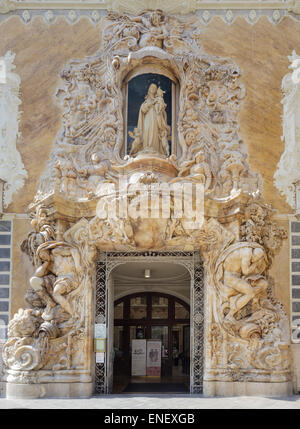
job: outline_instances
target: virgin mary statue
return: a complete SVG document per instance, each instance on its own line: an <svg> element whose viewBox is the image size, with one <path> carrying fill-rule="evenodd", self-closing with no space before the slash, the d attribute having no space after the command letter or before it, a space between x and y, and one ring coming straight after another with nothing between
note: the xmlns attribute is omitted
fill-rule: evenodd
<svg viewBox="0 0 300 429"><path fill-rule="evenodd" d="M163 91L157 85L152 83L149 87L145 99L140 108L137 128L136 132L140 138L143 153L156 153L168 156L169 152L168 142L170 132L170 128L167 123L166 105L163 98Z"/></svg>

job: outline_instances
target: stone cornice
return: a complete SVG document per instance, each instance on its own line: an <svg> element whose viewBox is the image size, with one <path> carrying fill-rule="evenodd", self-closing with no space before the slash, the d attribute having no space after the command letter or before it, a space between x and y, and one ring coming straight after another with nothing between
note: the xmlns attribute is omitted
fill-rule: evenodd
<svg viewBox="0 0 300 429"><path fill-rule="evenodd" d="M38 0L34 1L26 0L0 0L0 12L2 14L17 10L70 10L74 9L87 10L112 10L118 12L132 13L135 14L144 9L154 9L159 8L168 13L176 13L185 14L193 12L197 10L285 10L296 14L300 14L300 0L286 0L268 1L256 0L252 1L242 0L220 1L206 0L165 0L162 2L159 0L93 0L87 1L65 0L54 1L52 0Z"/></svg>
<svg viewBox="0 0 300 429"><path fill-rule="evenodd" d="M48 25L54 23L57 17L64 17L68 23L72 25L83 17L88 17L93 25L97 25L103 16L111 11L122 14L138 15L143 11L147 9L162 9L166 14L183 15L194 14L198 16L200 24L205 26L209 24L215 16L219 17L228 25L233 24L237 18L242 17L252 26L263 16L267 17L271 23L276 24L280 23L285 16L289 16L295 20L300 20L300 0L279 0L275 1L267 0L254 0L250 1L242 0L233 0L229 1L221 0L163 0L121 0L45 0L0 0L0 22L12 16L17 16L26 24L30 23L32 19L39 16L43 18Z"/></svg>

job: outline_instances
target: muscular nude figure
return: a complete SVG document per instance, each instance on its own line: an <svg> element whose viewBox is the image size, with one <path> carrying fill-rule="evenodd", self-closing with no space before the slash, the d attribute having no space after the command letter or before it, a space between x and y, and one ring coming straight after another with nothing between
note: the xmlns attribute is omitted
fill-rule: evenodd
<svg viewBox="0 0 300 429"><path fill-rule="evenodd" d="M260 247L248 247L241 247L231 252L226 258L223 263L223 290L224 296L229 300L229 311L225 318L228 320L233 320L235 314L247 304L252 299L258 299L258 295L262 293L267 289L268 283L262 274L265 270L267 266L267 261L265 251Z"/></svg>
<svg viewBox="0 0 300 429"><path fill-rule="evenodd" d="M34 275L30 280L30 285L35 291L46 305L44 312L42 317L46 320L51 320L52 317L51 312L52 308L59 304L65 311L71 315L73 315L73 310L66 296L69 293L78 286L78 282L75 267L76 250L61 243L59 244L56 243L51 245L45 246L39 251L38 255L41 262ZM50 284L49 278L52 274L53 285Z"/></svg>

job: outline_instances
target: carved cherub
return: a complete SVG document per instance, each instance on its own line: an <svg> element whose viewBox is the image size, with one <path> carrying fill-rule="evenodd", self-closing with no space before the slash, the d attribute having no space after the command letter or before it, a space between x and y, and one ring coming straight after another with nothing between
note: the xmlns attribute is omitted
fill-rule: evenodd
<svg viewBox="0 0 300 429"><path fill-rule="evenodd" d="M154 11L148 12L143 12L139 17L132 19L143 24L144 28L140 40L140 47L143 48L147 46L156 46L162 49L164 40L169 34L165 24L165 16L161 10Z"/></svg>
<svg viewBox="0 0 300 429"><path fill-rule="evenodd" d="M161 110L166 108L166 103L164 101L163 94L166 92L159 87L158 87L156 92L155 101L156 107L156 111L159 113Z"/></svg>
<svg viewBox="0 0 300 429"><path fill-rule="evenodd" d="M142 149L142 137L140 131L137 129L139 128L134 128L134 132L128 131L129 136L134 139L131 144L131 148L129 154L130 156L135 155L138 151Z"/></svg>
<svg viewBox="0 0 300 429"><path fill-rule="evenodd" d="M72 161L66 158L65 154L61 153L58 153L56 162L54 166L55 171L56 183L59 190L61 192L68 194L72 193L76 184L77 175L75 167Z"/></svg>
<svg viewBox="0 0 300 429"><path fill-rule="evenodd" d="M168 158L170 154L169 147L168 134L167 130L164 129L161 133L161 141L162 147L167 157L168 155Z"/></svg>
<svg viewBox="0 0 300 429"><path fill-rule="evenodd" d="M101 180L98 176L102 177L102 181L106 176L106 174L110 168L110 163L108 159L101 160L100 156L97 153L93 153L91 157L91 164L79 169L78 172L81 176L88 177L88 181L87 190L89 194L93 194L95 191L97 186Z"/></svg>
<svg viewBox="0 0 300 429"><path fill-rule="evenodd" d="M221 170L219 173L220 188L219 189L219 196L228 196L231 192L233 189L233 183L232 176L229 171L225 169L221 169Z"/></svg>
<svg viewBox="0 0 300 429"><path fill-rule="evenodd" d="M189 230L185 228L181 219L177 219L175 218L169 220L166 232L166 238L171 240L171 239L180 237L186 240L188 238L186 237L191 237Z"/></svg>
<svg viewBox="0 0 300 429"><path fill-rule="evenodd" d="M252 204L246 208L245 219L240 228L241 236L243 241L256 242L260 244L264 244L264 229L265 219L267 214L264 208L257 204Z"/></svg>
<svg viewBox="0 0 300 429"><path fill-rule="evenodd" d="M160 121L165 123L160 124L160 129L161 129L160 133L161 143L163 149L166 155L168 156L170 155L169 150L169 146L168 139L169 141L170 128L166 123L166 115L163 116L165 117L160 117ZM155 109L158 115L159 114L165 111L166 107L166 103L164 101L163 95L165 92L159 86L156 93L155 102Z"/></svg>
<svg viewBox="0 0 300 429"><path fill-rule="evenodd" d="M172 180L171 183L174 183L182 181L190 181L194 183L203 183L205 191L210 187L212 180L212 174L211 169L209 165L205 160L205 154L200 150L196 155L194 160L189 161L185 162L178 173L178 177Z"/></svg>
<svg viewBox="0 0 300 429"><path fill-rule="evenodd" d="M112 124L106 127L103 133L103 138L102 136L101 140L107 147L109 149L115 146L116 142L116 132L112 125ZM116 119L114 115L112 118L107 117L107 121L109 120L113 123Z"/></svg>
<svg viewBox="0 0 300 429"><path fill-rule="evenodd" d="M34 230L35 231L30 232L27 238L21 244L21 250L27 254L34 265L37 263L36 258L36 251L39 246L44 242L54 240L56 235L55 230L51 222L48 217L47 208L41 205L37 207L35 215L31 220L31 224Z"/></svg>

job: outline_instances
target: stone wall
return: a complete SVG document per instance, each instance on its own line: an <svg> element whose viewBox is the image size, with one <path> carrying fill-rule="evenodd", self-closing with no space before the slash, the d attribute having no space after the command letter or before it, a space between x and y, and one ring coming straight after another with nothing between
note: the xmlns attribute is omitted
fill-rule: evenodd
<svg viewBox="0 0 300 429"><path fill-rule="evenodd" d="M95 54L100 47L101 20L96 26L88 19L83 17L72 24L61 17L48 23L41 17L36 17L26 24L17 17L11 16L1 22L0 29L1 51L14 51L16 70L21 79L22 112L19 127L22 138L19 142L18 148L28 176L24 187L15 194L13 201L6 209L7 216L15 217L13 227L11 298L10 314L11 318L20 307L24 307L24 294L30 282L41 295L42 306L48 304L42 314L22 310L14 318L10 335L17 351L19 344L15 339L29 336L24 330L23 318L32 324L30 348L33 362L11 361L10 355L15 351L6 347L4 355L12 370L18 370L25 365L28 371L43 368L47 371L73 370L72 358L78 371L72 382L81 379L80 369L84 369L89 383L91 365L86 356L91 360L90 345L92 323L83 324L82 316L92 320L94 316L91 312L92 292L95 268L93 264L96 250L110 249L113 241L107 238L111 234L119 240L120 250L124 244L143 248L145 235L141 234L142 240L136 240L138 229L123 229L124 237L116 235L117 228L109 230L106 236L103 232L104 220L99 227L97 218L95 222L85 219L93 216L80 214L79 205L70 197L70 207L64 201L61 206L63 219L58 216L55 230L48 215L41 207L36 211L35 230L27 241L28 255L32 244L33 255L36 259L36 271L33 277L33 268L27 258L20 250L20 244L31 228L29 217L25 215L28 205L33 201L39 180L50 158L50 153L54 154L51 162L57 161L57 152L52 151L56 136L62 125L62 113L55 101L54 95L61 84L60 73L70 59L79 59ZM281 81L287 70L289 55L297 43L298 22L286 16L275 26L264 16L254 24L246 23L244 19L238 18L229 26L221 19L216 17L204 28L200 29L199 37L204 53L191 35L181 38L179 26L175 28L175 49L171 42L165 45L167 54L149 39L143 47L141 36L138 56L133 60L138 62L150 56L160 65L163 61L181 72L179 79L182 83L181 100L178 128L183 136L183 117L186 113L187 123L196 104L193 100L201 100L208 110L205 126L214 118L213 114L220 113L216 107L210 108L211 97L216 96L219 103L223 93L225 107L221 114L219 123L228 125L227 132L232 127L234 134L228 139L235 144L225 154L226 138L208 128L212 135L210 141L218 143L210 145L210 154L220 145L221 149L218 154L223 153L222 166L227 155L233 163L226 167L241 166L233 154L245 156L239 145L244 140L248 154L251 170L262 179L262 198L275 209L282 226L288 231L288 215L293 212L273 184L274 173L283 150L281 116ZM239 212L235 202L227 205L226 199L234 200L233 192L222 195L222 189L210 207L209 221L204 234L184 236L191 243L195 240L196 245L211 248L203 252L206 262L206 286L209 291L208 298L210 315L209 344L217 350L224 342L217 332L219 324L224 322L227 345L235 351L228 357L221 351L214 353L211 348L211 359L206 369L206 381L212 386L215 381L235 381L242 374L238 371L234 374L224 369L224 365L237 365L236 356L244 356L243 371L245 380L265 382L289 382L289 348L288 319L271 293L272 288L288 314L290 305L289 280L288 239L284 244L280 253L275 257L269 279L263 276L285 233L271 222L268 209L257 204L246 203L246 190L239 203L243 209ZM111 101L114 109L120 103L122 80L133 66L128 59L137 52L129 52L132 46L126 46L127 53L120 59L116 54L114 42L108 37L106 41L108 48L103 67L107 74L100 74L97 56L90 58L89 68L93 71L82 79L75 72L76 64L63 74L67 91L59 90L66 96L61 98L66 104L71 99L76 107L71 113L70 127L77 124L77 116L71 117L79 105L80 91L73 93L72 84L80 86L84 80L95 83L84 83L86 92L96 91L94 71L97 75L97 96L108 105ZM254 296L247 295L248 302L234 305L216 292L226 287L232 272L239 274L241 282L253 282ZM173 178L172 160L157 156L156 165ZM182 235L176 235L175 225L170 236L164 234L174 246L176 240L181 249L187 245ZM41 276L47 284L55 285L56 300L46 295L45 290L40 288ZM184 154L189 153L189 162L199 163L196 156L191 162L193 153L185 135L180 142ZM268 341L275 345L268 353L277 355L278 362L264 361L264 351ZM51 171L56 197L61 190L57 185L62 176L54 175L59 161ZM247 262L253 265L249 278L244 276L243 268L236 268L238 263ZM190 65L190 58L194 58L194 64L202 64L199 80L195 70ZM187 76L191 76L197 92L188 93ZM71 142L74 153L78 148L76 138L66 141L70 136L65 132L66 146ZM51 346L49 356L42 353L41 362L35 359L40 350L46 351L48 342ZM243 103L240 118L236 118L239 105L244 97L244 86L248 93ZM49 176L45 175L43 179L43 196L47 195L47 189ZM256 318L266 319L268 329L258 326ZM117 124L119 135L121 127L121 104L118 109ZM282 330L282 348L277 350L277 337ZM60 322L59 329L47 321L56 317ZM258 377L256 371L248 374L249 366L263 370ZM156 241L150 235L148 249L153 249L151 242L160 245L161 241ZM250 181L254 177L245 169L243 178ZM284 325L276 330L271 323L271 319ZM62 295L66 294L68 287L68 293L76 289L70 296L72 304ZM70 333L73 317L79 327ZM234 179L230 185L236 191L240 183ZM242 70L241 85L236 81L239 74L238 66ZM102 105L99 116L109 116ZM61 357L58 365L56 347L60 347ZM185 51L186 39L191 45L191 51ZM17 385L22 379L22 374L15 374ZM41 382L48 377L46 373L39 374ZM74 218L76 223L71 228L66 225ZM158 180L154 175L149 174L145 179ZM243 308L253 298L252 308ZM90 209L89 200L85 198L88 214ZM249 355L247 341L251 343L252 351ZM39 336L33 335L39 324ZM263 245L270 251L270 261ZM74 356L69 352L74 342ZM274 372L271 378L265 368ZM45 251L40 259L41 245ZM62 163L61 170L70 168ZM198 122L201 113L195 111ZM195 139L195 149L201 140ZM236 338L244 345L239 348ZM195 52L202 57L199 63ZM265 292L270 294L260 301ZM142 34L152 34L149 29ZM227 170L223 171L230 171L234 177L233 168ZM106 239L108 247L102 247ZM110 83L111 75L116 82ZM247 311L252 317L250 324ZM99 138L96 145L103 144ZM28 384L32 384L29 373ZM226 222L231 224L227 231ZM218 314L212 313L215 307ZM151 50L143 51L145 46ZM206 158L202 152L202 161ZM207 182L210 172L205 177ZM61 210L56 208L56 215ZM232 229L237 229L235 236ZM223 203L225 208L219 210ZM258 258L255 264L252 259ZM69 336L67 342L62 341ZM77 317L77 311L82 317ZM121 37L127 38L120 32ZM67 345L66 356L64 350ZM69 190L67 185L65 193ZM210 353L207 349L206 356Z"/></svg>
<svg viewBox="0 0 300 429"><path fill-rule="evenodd" d="M238 18L229 26L220 18L216 17L202 29L201 39L204 50L211 54L232 58L242 70L242 80L246 87L247 94L243 104L240 120L241 134L247 146L251 168L260 174L263 180L263 192L265 200L281 213L292 213L291 209L273 185L273 177L284 146L281 140L282 130L281 81L289 65L288 56L297 45L298 41L299 23L286 16L279 24L274 25L265 17L260 18L256 24L250 25L242 18ZM60 127L60 110L55 103L54 95L60 83L60 73L68 61L73 58L82 58L94 54L100 46L101 23L95 26L88 19L84 17L71 26L64 18L58 18L50 26L40 16L25 26L18 17L12 17L0 23L0 53L4 54L8 50L15 52L16 71L21 77L22 114L20 124L22 142L18 146L28 177L24 188L17 193L12 204L7 208L7 212L24 213L28 205L33 199L37 186L37 182L45 167L51 151L53 142Z"/></svg>
<svg viewBox="0 0 300 429"><path fill-rule="evenodd" d="M47 24L43 18L37 17L26 25L17 17L10 17L0 23L0 54L4 55L9 49L15 53L16 71L21 78L21 111L20 130L22 138L18 146L28 177L23 188L18 191L6 212L11 213L25 213L36 192L37 184L49 158L55 137L61 126L61 111L55 103L54 95L60 83L60 72L71 58L82 58L94 54L100 45L101 22L94 26L89 19L83 17L73 25L63 17L57 18L52 24ZM263 185L263 195L267 203L272 204L279 214L293 213L284 198L274 186L273 177L284 146L281 140L282 130L281 81L289 66L288 56L298 43L299 23L287 16L275 26L266 17L262 17L252 26L242 18L238 18L229 26L220 18L216 17L201 30L201 39L204 50L211 54L231 58L242 68L242 82L246 85L247 94L242 106L240 118L240 133L247 146L251 170L260 174ZM19 219L14 231L13 250L15 267L21 263L23 271L15 270L12 280L12 294L14 298L11 310L11 315L19 308L23 293L27 287L31 266L20 253L19 246L28 229L28 220ZM276 294L289 312L289 277L286 242L280 254L276 259L273 270L277 285Z"/></svg>

